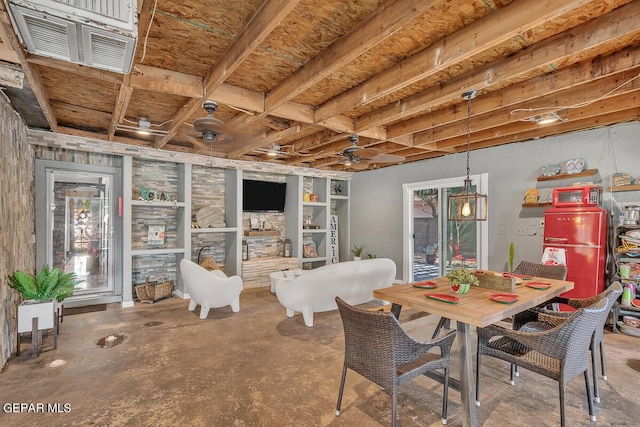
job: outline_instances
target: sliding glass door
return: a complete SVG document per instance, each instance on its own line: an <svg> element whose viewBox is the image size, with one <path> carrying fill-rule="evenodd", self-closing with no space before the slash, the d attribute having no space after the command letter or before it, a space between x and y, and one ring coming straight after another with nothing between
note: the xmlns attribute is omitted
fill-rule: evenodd
<svg viewBox="0 0 640 427"><path fill-rule="evenodd" d="M404 255L403 280L409 282L424 280L445 275L453 268L460 267L471 269L486 268L487 258L486 250L487 234L487 222L463 221L448 221L447 216L448 197L460 193L464 177L450 179L438 180L403 185L404 213ZM471 176L476 191L486 194L487 174Z"/></svg>

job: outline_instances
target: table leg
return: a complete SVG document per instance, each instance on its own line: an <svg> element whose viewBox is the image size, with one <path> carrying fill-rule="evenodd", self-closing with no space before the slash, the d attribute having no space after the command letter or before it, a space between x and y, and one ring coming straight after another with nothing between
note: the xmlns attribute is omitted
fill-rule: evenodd
<svg viewBox="0 0 640 427"><path fill-rule="evenodd" d="M477 426L473 376L471 337L469 324L463 323L457 320L457 330L458 334L457 338L459 343L459 357L461 406L462 414L462 425L465 427L473 427Z"/></svg>
<svg viewBox="0 0 640 427"><path fill-rule="evenodd" d="M399 319L400 314L402 307L403 306L395 303L392 303L392 305L390 311L396 318L397 319Z"/></svg>

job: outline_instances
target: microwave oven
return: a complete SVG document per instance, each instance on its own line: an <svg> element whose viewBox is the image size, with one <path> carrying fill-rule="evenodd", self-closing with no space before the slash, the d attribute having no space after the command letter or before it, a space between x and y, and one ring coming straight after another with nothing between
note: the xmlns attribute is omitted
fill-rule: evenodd
<svg viewBox="0 0 640 427"><path fill-rule="evenodd" d="M601 188L600 186L590 185L585 186L565 187L554 188L552 195L552 203L554 207L584 207L597 206L600 204Z"/></svg>

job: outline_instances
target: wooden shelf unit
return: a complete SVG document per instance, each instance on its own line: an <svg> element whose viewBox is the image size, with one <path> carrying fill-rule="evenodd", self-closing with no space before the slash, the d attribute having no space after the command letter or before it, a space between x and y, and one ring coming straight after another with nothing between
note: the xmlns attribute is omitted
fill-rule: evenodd
<svg viewBox="0 0 640 427"><path fill-rule="evenodd" d="M640 184L634 184L632 185L626 185L609 187L607 191L614 192L619 192L636 191L640 191Z"/></svg>
<svg viewBox="0 0 640 427"><path fill-rule="evenodd" d="M578 173L571 174L565 173L560 173L555 175L549 176L541 176L537 177L537 182L546 181L566 179L569 179L595 175L599 171L596 169L588 169Z"/></svg>
<svg viewBox="0 0 640 427"><path fill-rule="evenodd" d="M552 206L552 203L550 202L544 202L540 203L523 203L522 206L524 208L533 208L544 207L548 207Z"/></svg>
<svg viewBox="0 0 640 427"><path fill-rule="evenodd" d="M244 232L244 236L252 237L269 236L277 236L281 233L280 232L279 230L273 230L249 231L245 230Z"/></svg>

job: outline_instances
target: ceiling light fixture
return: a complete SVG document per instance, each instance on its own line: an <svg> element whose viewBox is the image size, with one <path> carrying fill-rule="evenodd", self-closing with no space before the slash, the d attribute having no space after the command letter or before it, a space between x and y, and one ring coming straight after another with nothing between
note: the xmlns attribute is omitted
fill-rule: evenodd
<svg viewBox="0 0 640 427"><path fill-rule="evenodd" d="M539 125L546 125L560 121L564 122L568 119L564 119L554 112L550 112L544 114L535 116L531 118L531 120Z"/></svg>
<svg viewBox="0 0 640 427"><path fill-rule="evenodd" d="M269 156L277 156L279 153L280 149L280 145L276 144L273 144L268 150L266 154Z"/></svg>
<svg viewBox="0 0 640 427"><path fill-rule="evenodd" d="M169 132L167 130L155 129L151 127L160 127L171 121L171 119L163 123L159 124L153 124L148 118L144 116L140 116L137 122L125 118L124 121L129 123L136 124L136 126L122 124L118 124L116 129L121 131L132 132L145 136L152 135L165 135Z"/></svg>
<svg viewBox="0 0 640 427"><path fill-rule="evenodd" d="M143 116L139 118L138 124L139 130L137 130L137 133L143 135L150 135L151 122L145 117Z"/></svg>
<svg viewBox="0 0 640 427"><path fill-rule="evenodd" d="M453 221L482 221L486 220L487 210L487 196L475 192L470 177L470 147L471 125L471 100L477 96L477 90L473 89L463 93L462 98L467 101L467 136L466 159L466 178L461 193L454 195L448 197L448 220Z"/></svg>

